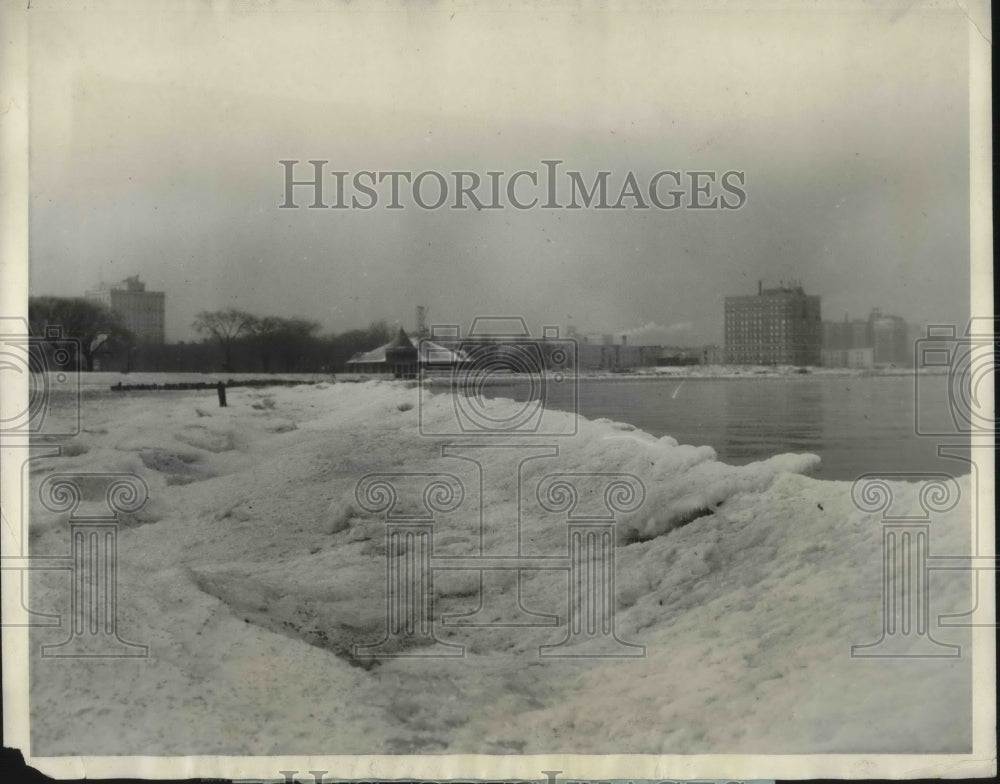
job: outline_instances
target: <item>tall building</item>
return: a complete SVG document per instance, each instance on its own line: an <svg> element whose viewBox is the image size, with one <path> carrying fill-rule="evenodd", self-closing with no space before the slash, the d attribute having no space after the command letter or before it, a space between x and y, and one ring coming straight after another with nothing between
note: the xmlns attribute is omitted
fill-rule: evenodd
<svg viewBox="0 0 1000 784"><path fill-rule="evenodd" d="M906 367L913 364L913 340L908 323L899 316L883 315L879 308L872 310L868 319L854 319L849 321L846 315L843 322L823 321L822 357L824 367Z"/></svg>
<svg viewBox="0 0 1000 784"><path fill-rule="evenodd" d="M91 300L100 302L121 316L124 324L135 336L139 343L162 344L165 340L164 314L165 310L165 292L146 291L145 283L136 275L127 278L119 283L101 286L86 292L86 297Z"/></svg>
<svg viewBox="0 0 1000 784"><path fill-rule="evenodd" d="M871 347L872 343L869 321L861 319L848 320L847 315L842 322L822 321L822 349L845 350L866 348Z"/></svg>
<svg viewBox="0 0 1000 784"><path fill-rule="evenodd" d="M725 297L725 335L726 361L731 364L783 365L820 365L821 333L820 296L806 294L800 285L764 289L759 283L757 295Z"/></svg>
<svg viewBox="0 0 1000 784"><path fill-rule="evenodd" d="M822 338L821 345L822 349L844 349L850 346L850 323L846 318L843 322L823 320L822 325Z"/></svg>
<svg viewBox="0 0 1000 784"><path fill-rule="evenodd" d="M873 361L876 366L884 366L907 367L912 365L914 348L909 339L909 328L907 323L902 317L891 315L883 315L879 309L874 309L869 318L870 331L873 351Z"/></svg>

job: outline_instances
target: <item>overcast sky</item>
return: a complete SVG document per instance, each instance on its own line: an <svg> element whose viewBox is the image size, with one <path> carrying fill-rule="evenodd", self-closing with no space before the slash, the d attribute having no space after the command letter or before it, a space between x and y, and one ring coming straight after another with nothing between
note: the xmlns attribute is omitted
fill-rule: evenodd
<svg viewBox="0 0 1000 784"><path fill-rule="evenodd" d="M723 297L794 279L822 299L823 318L864 317L875 306L917 322L964 322L969 310L968 22L952 4L901 11L900 3L862 10L858 5L740 6L733 4L628 4L618 7L564 2L543 11L474 9L461 4L283 4L120 3L75 10L36 0L31 8L31 294L77 295L98 283L139 273L151 289L167 292L167 339L189 339L196 311L232 306L266 314L307 316L336 332L384 319L412 327L416 304L429 306L431 322L467 324L475 315L520 314L533 326L574 323L581 331L623 332L687 344L722 340ZM743 170L747 200L741 210L421 210L410 201L404 210L283 210L282 159L327 159L338 170L543 171L541 160L555 158L592 179L598 170L611 170L613 199L628 171L645 183L657 170Z"/></svg>

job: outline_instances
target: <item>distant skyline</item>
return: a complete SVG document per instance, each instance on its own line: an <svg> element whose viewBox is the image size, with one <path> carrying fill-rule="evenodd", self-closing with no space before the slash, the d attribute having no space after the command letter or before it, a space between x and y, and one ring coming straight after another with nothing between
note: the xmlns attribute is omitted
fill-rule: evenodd
<svg viewBox="0 0 1000 784"><path fill-rule="evenodd" d="M191 340L195 313L232 306L259 313L311 318L336 333L382 319L412 328L416 304L429 307L429 321L468 324L475 315L522 314L531 326L574 323L580 331L645 336L661 330L675 344L722 343L723 298L794 279L823 299L823 319L866 318L873 306L915 322L964 322L969 314L968 22L957 7L918 4L908 11L851 4L724 12L687 4L581 9L568 4L522 14L483 8L376 6L374 10L286 2L270 13L220 10L222 6L97 4L89 11L42 2L31 8L31 293L71 296L133 274L167 295L167 340ZM340 170L538 171L542 160L557 159L592 178L598 171L646 176L664 170L745 171L747 204L736 211L584 210L281 210L283 174L279 159L325 159Z"/></svg>
<svg viewBox="0 0 1000 784"><path fill-rule="evenodd" d="M579 338L604 338L609 335L618 344L624 337L630 345L699 346L715 343L722 344L724 339L704 340L693 337L693 326L691 322L664 324L653 322L617 330L603 328L599 325L578 322L570 314L563 322L547 321L538 327L554 324L560 327L563 336L574 330ZM387 322L391 328L400 327L412 335L417 331L416 304L409 314L402 313L396 318L374 319ZM868 320L873 311L877 310L886 315L899 315L886 310L875 304L864 313L823 314L823 321ZM458 322L447 317L435 318L430 313L425 325L429 330L438 324L447 325L458 324L463 335L467 334L471 322ZM188 328L182 338L168 338L168 342L195 340L205 338ZM94 286L88 287L88 291L101 287L123 283L124 279L108 280L103 278ZM318 321L308 313L285 313L285 317L298 317ZM918 329L929 320L908 320L911 330ZM762 281L765 288L791 284L786 281L777 281L773 283ZM480 314L490 316L519 316L519 313L501 313ZM347 327L340 331L369 326L367 322ZM276 315L268 311L250 311L257 315ZM333 331L321 323L321 331ZM741 291L740 295L757 293ZM84 296L85 292L79 295L69 294L64 296ZM44 296L45 292L39 292L38 296Z"/></svg>

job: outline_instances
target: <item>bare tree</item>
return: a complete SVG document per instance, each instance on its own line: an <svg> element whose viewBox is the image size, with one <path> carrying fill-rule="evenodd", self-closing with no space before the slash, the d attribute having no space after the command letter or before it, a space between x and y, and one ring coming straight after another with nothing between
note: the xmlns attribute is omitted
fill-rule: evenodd
<svg viewBox="0 0 1000 784"><path fill-rule="evenodd" d="M250 327L250 331L257 345L264 372L270 372L272 359L280 357L284 371L289 372L295 369L309 344L315 339L315 334L319 329L319 323L304 319L267 316L254 320Z"/></svg>
<svg viewBox="0 0 1000 784"><path fill-rule="evenodd" d="M306 319L298 318L280 319L280 326L275 337L275 349L281 358L285 372L297 370L308 348L316 342L316 334L320 327L319 323Z"/></svg>
<svg viewBox="0 0 1000 784"><path fill-rule="evenodd" d="M275 348L276 336L281 328L282 318L271 316L267 316L260 318L254 318L247 329L252 336L259 352L262 364L262 368L265 373L270 372L270 360Z"/></svg>
<svg viewBox="0 0 1000 784"><path fill-rule="evenodd" d="M232 373L232 351L234 343L241 337L248 334L253 334L258 318L247 312L232 308L218 311L203 311L197 314L192 326L198 333L214 339L222 349L224 357L224 370Z"/></svg>
<svg viewBox="0 0 1000 784"><path fill-rule="evenodd" d="M29 298L29 323L32 334L38 337L46 337L46 327L60 326L64 337L77 339L81 356L88 371L92 371L96 357L110 352L121 346L130 346L135 336L126 328L121 316L100 303L81 298L46 297Z"/></svg>
<svg viewBox="0 0 1000 784"><path fill-rule="evenodd" d="M394 338L396 333L385 320L371 321L367 329L367 341L375 345L379 345L388 342Z"/></svg>

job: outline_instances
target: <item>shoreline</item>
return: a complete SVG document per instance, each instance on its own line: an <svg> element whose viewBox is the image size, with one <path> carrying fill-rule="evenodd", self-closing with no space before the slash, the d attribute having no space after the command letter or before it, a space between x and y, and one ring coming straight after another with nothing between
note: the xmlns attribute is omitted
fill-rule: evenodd
<svg viewBox="0 0 1000 784"><path fill-rule="evenodd" d="M803 373L796 368L754 368L740 369L724 366L707 366L702 372L685 369L639 369L627 372L605 371L582 371L574 375L578 381L623 381L716 380L781 379L803 380L832 377L894 377L914 375L945 375L947 370L921 369L915 372L913 368L883 369L815 368ZM486 377L475 379L475 383L489 385L499 383L508 384L529 378L528 374L491 374ZM423 382L432 385L444 385L455 382L449 374L427 376ZM562 381L561 374L549 372L544 375L545 380ZM356 380L374 380L380 377L372 376L358 376ZM347 380L341 374L337 380Z"/></svg>

